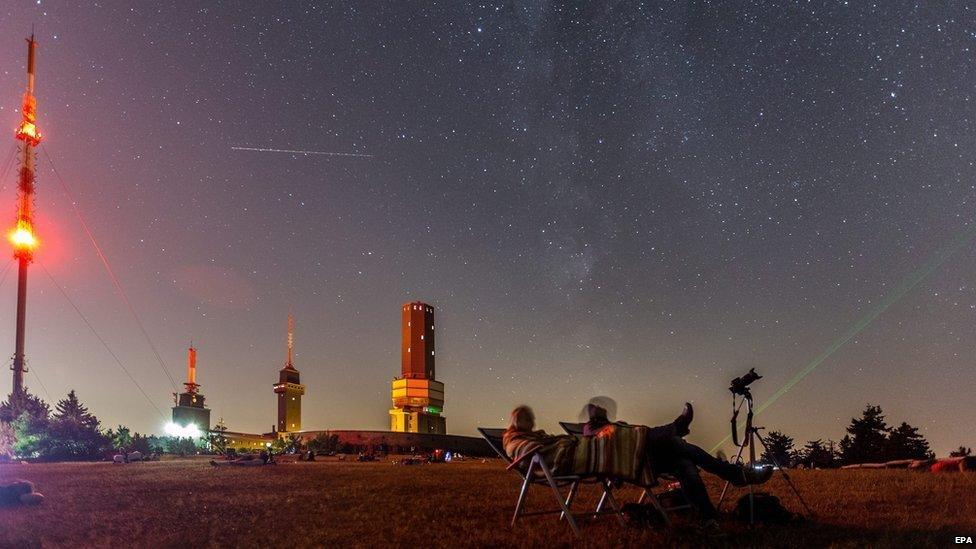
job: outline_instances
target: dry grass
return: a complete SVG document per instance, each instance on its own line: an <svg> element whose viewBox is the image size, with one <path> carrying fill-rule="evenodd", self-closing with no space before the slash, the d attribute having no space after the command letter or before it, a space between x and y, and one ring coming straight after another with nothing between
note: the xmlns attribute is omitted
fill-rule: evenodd
<svg viewBox="0 0 976 549"><path fill-rule="evenodd" d="M552 516L528 517L513 529L508 526L519 479L496 462L486 464L473 462L405 467L384 463L327 462L284 464L270 467L213 469L201 459L124 465L91 463L0 465L0 481L21 478L32 480L48 499L39 507L0 508L0 546L191 546L455 546L570 545L576 543L568 528ZM818 517L802 524L749 530L729 524L730 537L717 541L702 537L691 522L679 521L673 529L624 529L610 516L584 524L583 544L596 546L701 545L771 546L946 546L958 535L976 536L976 474L939 475L887 470L854 471L795 471L792 476ZM789 508L798 508L781 479L775 478L765 488L781 496ZM545 492L536 489L529 497L529 510L553 503ZM578 500L580 510L595 504L595 487ZM636 492L626 491L619 497L626 502L636 497Z"/></svg>

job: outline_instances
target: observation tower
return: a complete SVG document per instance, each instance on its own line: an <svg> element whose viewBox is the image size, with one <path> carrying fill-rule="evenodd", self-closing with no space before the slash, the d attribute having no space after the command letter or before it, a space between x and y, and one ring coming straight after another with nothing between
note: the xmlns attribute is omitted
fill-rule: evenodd
<svg viewBox="0 0 976 549"><path fill-rule="evenodd" d="M393 408L389 411L391 431L437 434L446 434L446 420L441 414L444 406L444 384L435 380L434 319L434 307L420 301L407 303L402 306L401 325L401 376L393 379L391 392Z"/></svg>

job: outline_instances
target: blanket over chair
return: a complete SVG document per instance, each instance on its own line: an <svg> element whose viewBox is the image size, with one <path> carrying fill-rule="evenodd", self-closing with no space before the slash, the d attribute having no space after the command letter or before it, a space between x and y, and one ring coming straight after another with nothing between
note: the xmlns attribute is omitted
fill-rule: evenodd
<svg viewBox="0 0 976 549"><path fill-rule="evenodd" d="M651 486L655 484L655 476L646 449L649 429L645 426L633 425L609 424L595 436L550 435L542 431L525 432L506 431L503 436L505 450L513 460L535 450L557 475L571 475L590 476L614 479L642 486Z"/></svg>

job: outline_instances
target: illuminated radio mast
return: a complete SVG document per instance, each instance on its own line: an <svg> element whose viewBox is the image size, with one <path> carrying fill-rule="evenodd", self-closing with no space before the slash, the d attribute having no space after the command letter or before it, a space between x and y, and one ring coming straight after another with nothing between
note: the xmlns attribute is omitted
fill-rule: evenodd
<svg viewBox="0 0 976 549"><path fill-rule="evenodd" d="M27 87L24 95L22 111L22 121L15 133L15 138L23 142L21 146L21 164L19 173L16 227L8 235L14 249L14 256L19 262L16 319L16 342L12 368L13 372L12 396L23 394L24 374L27 370L25 363L25 334L27 273L37 241L34 231L33 216L35 173L35 149L41 141L41 135L36 125L36 101L34 95L34 64L36 43L32 34L28 41Z"/></svg>

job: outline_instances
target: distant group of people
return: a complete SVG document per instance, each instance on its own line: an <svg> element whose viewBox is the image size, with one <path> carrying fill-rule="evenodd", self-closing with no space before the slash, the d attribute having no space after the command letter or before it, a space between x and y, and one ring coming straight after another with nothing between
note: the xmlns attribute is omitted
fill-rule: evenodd
<svg viewBox="0 0 976 549"><path fill-rule="evenodd" d="M245 454L235 459L219 462L211 459L210 463L213 467L226 466L236 466L249 467L275 464L274 456L266 450L262 450L259 454Z"/></svg>
<svg viewBox="0 0 976 549"><path fill-rule="evenodd" d="M638 484L651 484L657 473L668 473L678 480L688 500L699 511L704 527L718 531L717 511L711 501L699 473L699 467L737 486L763 483L771 477L773 470L768 466L758 469L728 462L712 456L698 446L688 443L682 437L689 434L694 412L691 403L686 403L681 414L670 424L652 427L610 421L605 408L595 404L587 405L588 420L583 427L583 435L554 435L535 429L535 417L531 408L523 405L516 408L511 413L509 425L503 436L504 450L514 461L531 452L538 452L556 474L610 474ZM621 456L638 455L644 459L625 464L623 470L608 471L607 467L618 466ZM609 465L599 458L606 448L606 455L618 456Z"/></svg>
<svg viewBox="0 0 976 549"><path fill-rule="evenodd" d="M152 453L145 455L138 450L130 451L123 450L121 453L113 455L111 460L115 463L128 463L136 461L157 461L159 458L158 454Z"/></svg>

